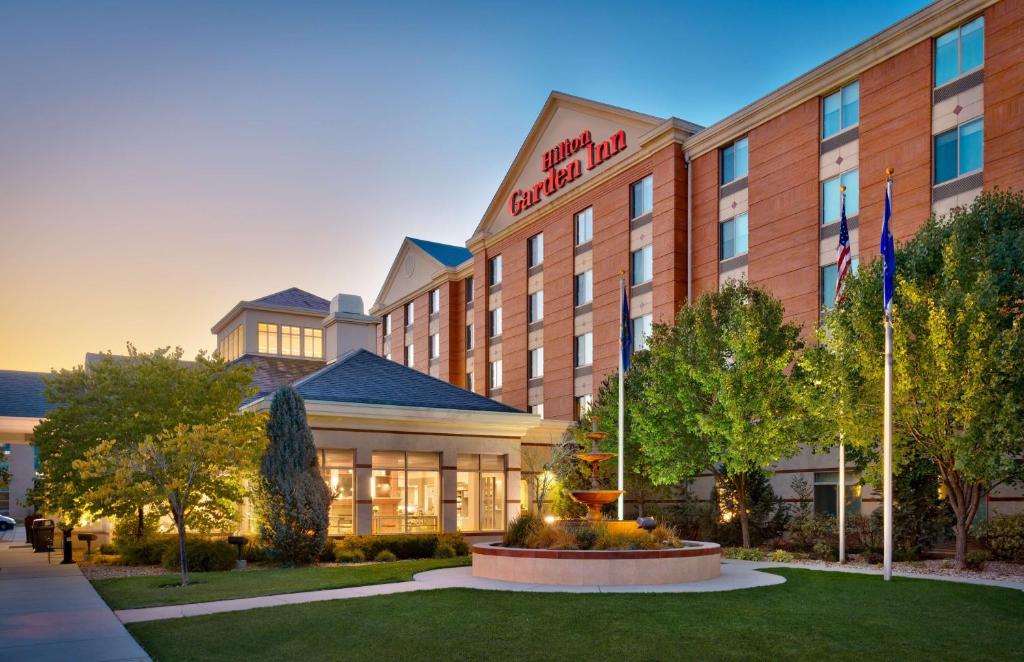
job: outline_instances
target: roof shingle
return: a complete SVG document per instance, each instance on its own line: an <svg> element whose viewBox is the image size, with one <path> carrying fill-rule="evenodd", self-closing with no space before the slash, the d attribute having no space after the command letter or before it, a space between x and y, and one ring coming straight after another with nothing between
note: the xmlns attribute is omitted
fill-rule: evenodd
<svg viewBox="0 0 1024 662"><path fill-rule="evenodd" d="M248 402L271 393L281 386L295 382L323 368L325 363L319 361L271 357L246 354L234 361L233 365L244 365L253 368L253 384L257 389L257 394L246 401Z"/></svg>
<svg viewBox="0 0 1024 662"><path fill-rule="evenodd" d="M39 418L43 418L52 407L44 394L45 385L43 380L47 373L0 370L0 416Z"/></svg>
<svg viewBox="0 0 1024 662"><path fill-rule="evenodd" d="M327 313L330 308L330 302L327 300L298 288L293 287L288 289L256 299L250 303L260 303Z"/></svg>

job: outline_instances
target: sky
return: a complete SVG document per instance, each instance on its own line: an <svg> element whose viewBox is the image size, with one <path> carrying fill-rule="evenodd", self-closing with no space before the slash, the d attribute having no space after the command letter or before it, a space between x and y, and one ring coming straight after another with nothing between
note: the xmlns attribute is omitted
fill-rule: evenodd
<svg viewBox="0 0 1024 662"><path fill-rule="evenodd" d="M553 89L663 117L676 116L707 126L926 5L920 0L864 0L860 2L546 2L535 3L153 2L0 3L0 369L47 371L81 364L87 351L123 351L129 341L143 350L180 345L187 355L216 346L209 328L236 303L295 286L328 298L340 292L359 294L370 307L405 235L461 245L469 238L547 97Z"/></svg>

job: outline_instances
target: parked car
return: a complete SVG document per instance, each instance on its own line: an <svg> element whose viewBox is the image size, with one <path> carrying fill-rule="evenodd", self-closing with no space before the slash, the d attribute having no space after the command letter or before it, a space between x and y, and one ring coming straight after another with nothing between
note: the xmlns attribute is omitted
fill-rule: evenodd
<svg viewBox="0 0 1024 662"><path fill-rule="evenodd" d="M0 514L0 531L4 531L9 530L14 528L16 523L15 519L6 515Z"/></svg>

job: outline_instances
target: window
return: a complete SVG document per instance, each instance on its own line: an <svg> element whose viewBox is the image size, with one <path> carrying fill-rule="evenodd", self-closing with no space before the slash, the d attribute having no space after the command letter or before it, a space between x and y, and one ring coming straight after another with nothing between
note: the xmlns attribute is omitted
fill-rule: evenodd
<svg viewBox="0 0 1024 662"><path fill-rule="evenodd" d="M575 305L578 306L586 305L592 301L593 291L593 273L591 269L587 271L576 275L575 280Z"/></svg>
<svg viewBox="0 0 1024 662"><path fill-rule="evenodd" d="M740 178L747 176L748 172L748 139L744 138L737 141L733 144L723 149L721 153L721 182L723 185Z"/></svg>
<svg viewBox="0 0 1024 662"><path fill-rule="evenodd" d="M322 329L310 328L304 328L304 356L312 358L323 358L323 333Z"/></svg>
<svg viewBox="0 0 1024 662"><path fill-rule="evenodd" d="M533 379L543 377L544 371L544 354L543 347L528 350L528 379Z"/></svg>
<svg viewBox="0 0 1024 662"><path fill-rule="evenodd" d="M494 389L502 388L502 362L500 359L495 361L489 362L488 367L488 382L489 388Z"/></svg>
<svg viewBox="0 0 1024 662"><path fill-rule="evenodd" d="M631 218L637 218L651 212L653 205L653 175L650 175L631 185Z"/></svg>
<svg viewBox="0 0 1024 662"><path fill-rule="evenodd" d="M739 255L747 253L748 249L748 236L747 232L748 220L748 214L743 214L720 224L720 235L721 259L724 260Z"/></svg>
<svg viewBox="0 0 1024 662"><path fill-rule="evenodd" d="M632 252L631 264L631 285L637 285L652 280L653 274L653 248L650 244Z"/></svg>
<svg viewBox="0 0 1024 662"><path fill-rule="evenodd" d="M392 331L392 315L389 313L383 316L383 326L382 333L385 337L390 335Z"/></svg>
<svg viewBox="0 0 1024 662"><path fill-rule="evenodd" d="M533 323L543 320L544 314L544 307L543 290L528 294L528 323Z"/></svg>
<svg viewBox="0 0 1024 662"><path fill-rule="evenodd" d="M258 349L259 353L274 354L278 354L278 328L276 324L262 323L258 323L257 327L258 333Z"/></svg>
<svg viewBox="0 0 1024 662"><path fill-rule="evenodd" d="M591 365L593 357L593 336L591 331L582 335L576 336L575 341L575 367L582 367Z"/></svg>
<svg viewBox="0 0 1024 662"><path fill-rule="evenodd" d="M440 288L430 290L428 298L428 314L432 315L440 311Z"/></svg>
<svg viewBox="0 0 1024 662"><path fill-rule="evenodd" d="M332 498L329 509L328 534L332 536L349 535L354 533L354 452L350 450L324 449L317 449L318 462L322 476L329 489Z"/></svg>
<svg viewBox="0 0 1024 662"><path fill-rule="evenodd" d="M541 402L541 404L537 404L529 405L528 408L529 413L537 415L543 418L544 414L544 406Z"/></svg>
<svg viewBox="0 0 1024 662"><path fill-rule="evenodd" d="M538 234L528 239L528 267L534 267L543 263L544 256L543 251L543 234Z"/></svg>
<svg viewBox="0 0 1024 662"><path fill-rule="evenodd" d="M439 455L435 453L392 451L377 451L372 453L372 505L373 519L371 532L375 534L436 532L440 530L441 479Z"/></svg>
<svg viewBox="0 0 1024 662"><path fill-rule="evenodd" d="M405 304L404 308L405 326L407 327L412 325L414 321L414 302L409 302Z"/></svg>
<svg viewBox="0 0 1024 662"><path fill-rule="evenodd" d="M500 307L489 311L489 337L493 338L502 335L502 310Z"/></svg>
<svg viewBox="0 0 1024 662"><path fill-rule="evenodd" d="M832 472L814 472L814 510L816 514L835 516L838 510L838 493L839 471ZM845 474L846 492L845 490L846 510L848 514L860 514L861 505L859 480L854 472L846 470Z"/></svg>
<svg viewBox="0 0 1024 662"><path fill-rule="evenodd" d="M439 334L431 334L429 337L429 359L435 359L439 358L440 354Z"/></svg>
<svg viewBox="0 0 1024 662"><path fill-rule="evenodd" d="M833 264L822 267L820 281L821 283L820 302L822 309L831 309L834 305L835 290L838 277L838 271L837 264ZM855 257L851 260L851 269L852 273L856 273L859 265L859 259Z"/></svg>
<svg viewBox="0 0 1024 662"><path fill-rule="evenodd" d="M978 118L934 137L934 183L939 184L981 169L983 164L983 118Z"/></svg>
<svg viewBox="0 0 1024 662"><path fill-rule="evenodd" d="M504 506L505 502L505 461L503 456L466 454L459 453L457 457L456 491L457 497L457 530L462 531L495 531L504 530L505 524Z"/></svg>
<svg viewBox="0 0 1024 662"><path fill-rule="evenodd" d="M297 356L301 355L301 328L296 326L281 325L281 354L288 356Z"/></svg>
<svg viewBox="0 0 1024 662"><path fill-rule="evenodd" d="M574 399L574 420L579 421L590 411L592 403L592 395L588 394L577 396Z"/></svg>
<svg viewBox="0 0 1024 662"><path fill-rule="evenodd" d="M232 361L240 356L244 353L244 329L243 325L238 325L228 334L223 337L218 343L218 352L223 359L228 362Z"/></svg>
<svg viewBox="0 0 1024 662"><path fill-rule="evenodd" d="M502 281L502 256L498 255L490 259L488 265L488 286L494 286L500 284Z"/></svg>
<svg viewBox="0 0 1024 662"><path fill-rule="evenodd" d="M468 277L465 281L465 299L466 303L472 303L474 299L474 277Z"/></svg>
<svg viewBox="0 0 1024 662"><path fill-rule="evenodd" d="M414 347L411 343L410 345L405 345L404 354L405 365L409 367L414 367Z"/></svg>
<svg viewBox="0 0 1024 662"><path fill-rule="evenodd" d="M961 75L983 65L984 37L984 17L979 17L937 38L935 42L935 85L939 86L956 78Z"/></svg>
<svg viewBox="0 0 1024 662"><path fill-rule="evenodd" d="M644 350L647 349L647 340L651 334L653 322L653 318L652 314L645 314L632 320L633 347L634 351Z"/></svg>
<svg viewBox="0 0 1024 662"><path fill-rule="evenodd" d="M466 372L466 389L470 391L474 390L474 372Z"/></svg>
<svg viewBox="0 0 1024 662"><path fill-rule="evenodd" d="M840 210L841 186L846 186L846 210L847 218L857 215L859 208L859 176L857 168L822 182L822 224L825 225L840 221Z"/></svg>
<svg viewBox="0 0 1024 662"><path fill-rule="evenodd" d="M825 97L823 101L823 119L822 123L823 131L823 139L853 126L859 122L859 81L856 81Z"/></svg>
<svg viewBox="0 0 1024 662"><path fill-rule="evenodd" d="M591 241L593 236L593 211L590 207L580 212L575 215L575 242L577 246Z"/></svg>
<svg viewBox="0 0 1024 662"><path fill-rule="evenodd" d="M466 349L470 350L474 348L474 329L473 324L466 324Z"/></svg>

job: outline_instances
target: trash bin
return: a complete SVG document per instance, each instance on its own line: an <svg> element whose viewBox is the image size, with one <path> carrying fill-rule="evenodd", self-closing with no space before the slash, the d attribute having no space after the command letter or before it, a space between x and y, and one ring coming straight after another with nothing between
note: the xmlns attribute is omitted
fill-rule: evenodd
<svg viewBox="0 0 1024 662"><path fill-rule="evenodd" d="M24 521L24 525L26 530L26 538L25 542L30 544L34 544L32 533L32 524L35 520L40 519L40 516L35 513L31 513L25 517Z"/></svg>
<svg viewBox="0 0 1024 662"><path fill-rule="evenodd" d="M32 543L35 552L48 552L53 550L53 540L55 525L53 520L40 518L32 522Z"/></svg>

